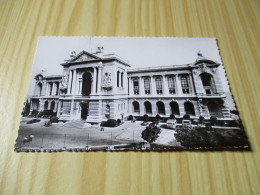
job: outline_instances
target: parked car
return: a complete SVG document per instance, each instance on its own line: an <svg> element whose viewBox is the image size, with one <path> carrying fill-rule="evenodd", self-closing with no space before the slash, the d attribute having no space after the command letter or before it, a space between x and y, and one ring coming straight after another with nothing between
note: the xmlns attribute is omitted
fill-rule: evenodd
<svg viewBox="0 0 260 195"><path fill-rule="evenodd" d="M177 120L175 119L168 119L166 123L167 123L167 128L174 129L176 128Z"/></svg>
<svg viewBox="0 0 260 195"><path fill-rule="evenodd" d="M191 127L192 125L191 124L191 120L183 120L182 122L182 126L185 127Z"/></svg>
<svg viewBox="0 0 260 195"><path fill-rule="evenodd" d="M146 126L149 125L149 122L145 121L141 123L142 126Z"/></svg>

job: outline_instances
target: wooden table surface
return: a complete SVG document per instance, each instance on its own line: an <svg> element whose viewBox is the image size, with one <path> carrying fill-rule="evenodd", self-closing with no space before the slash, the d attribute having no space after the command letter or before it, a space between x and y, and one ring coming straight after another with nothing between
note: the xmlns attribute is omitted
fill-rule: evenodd
<svg viewBox="0 0 260 195"><path fill-rule="evenodd" d="M166 0L155 1L129 0L103 0L98 1L62 0L0 0L0 125L0 194L121 194L208 194L260 194L260 130L259 123L260 103L259 99L260 89L260 2L256 0ZM26 94L37 41L37 37L42 35L51 36L74 36L78 35L101 36L157 36L192 37L214 37L218 39L222 57L234 96L252 148L251 152L234 152L230 151L218 152L96 152L78 153L74 152L50 153L14 153L13 148L18 130L20 115L23 105L23 100Z"/></svg>

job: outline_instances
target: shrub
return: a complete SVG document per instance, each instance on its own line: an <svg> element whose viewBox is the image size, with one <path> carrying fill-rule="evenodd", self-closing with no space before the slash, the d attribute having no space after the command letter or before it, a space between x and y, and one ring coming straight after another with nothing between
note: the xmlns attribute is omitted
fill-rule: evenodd
<svg viewBox="0 0 260 195"><path fill-rule="evenodd" d="M105 125L103 126L108 127L116 127L117 125L117 121L114 119L108 119L105 123Z"/></svg>
<svg viewBox="0 0 260 195"><path fill-rule="evenodd" d="M239 123L240 122L235 121L237 120L231 120L233 121L229 121L228 124L229 127L237 127Z"/></svg>
<svg viewBox="0 0 260 195"><path fill-rule="evenodd" d="M218 120L217 121L217 117L213 116L210 117L210 122L212 126L217 124Z"/></svg>
<svg viewBox="0 0 260 195"><path fill-rule="evenodd" d="M186 114L183 116L184 121L185 120L190 120L190 115Z"/></svg>
<svg viewBox="0 0 260 195"><path fill-rule="evenodd" d="M129 115L128 118L128 120L133 120L133 116L131 115Z"/></svg>
<svg viewBox="0 0 260 195"><path fill-rule="evenodd" d="M149 117L146 113L143 117L143 121L146 122L148 121Z"/></svg>
<svg viewBox="0 0 260 195"><path fill-rule="evenodd" d="M203 116L200 116L199 119L198 119L200 124L203 124L205 119Z"/></svg>
<svg viewBox="0 0 260 195"><path fill-rule="evenodd" d="M54 116L50 118L50 122L53 123L58 123L59 122L59 118L55 116Z"/></svg>
<svg viewBox="0 0 260 195"><path fill-rule="evenodd" d="M37 110L33 110L30 116L35 116L36 117L37 116L39 112Z"/></svg>
<svg viewBox="0 0 260 195"><path fill-rule="evenodd" d="M155 118L158 122L161 118L159 114L158 113L155 117Z"/></svg>
<svg viewBox="0 0 260 195"><path fill-rule="evenodd" d="M104 127L106 123L106 121L102 121L100 125L100 126Z"/></svg>
<svg viewBox="0 0 260 195"><path fill-rule="evenodd" d="M170 117L170 119L175 119L175 115L173 114L171 114Z"/></svg>
<svg viewBox="0 0 260 195"><path fill-rule="evenodd" d="M33 119L29 121L28 120L27 124L31 124L36 123L42 121L39 119Z"/></svg>
<svg viewBox="0 0 260 195"><path fill-rule="evenodd" d="M117 124L120 125L121 123L121 119L117 119Z"/></svg>

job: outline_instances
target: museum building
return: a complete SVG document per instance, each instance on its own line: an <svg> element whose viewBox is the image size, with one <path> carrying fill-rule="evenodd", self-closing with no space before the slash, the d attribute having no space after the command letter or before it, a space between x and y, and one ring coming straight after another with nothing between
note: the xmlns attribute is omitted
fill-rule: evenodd
<svg viewBox="0 0 260 195"><path fill-rule="evenodd" d="M146 114L153 117L159 115L162 117L168 117L173 113L177 118L189 114L192 118L197 118L201 115L207 118L213 116L226 119L230 118L230 112L226 100L226 96L223 89L219 72L219 63L207 59L199 52L195 62L189 64L140 68L132 69L130 64L125 60L115 54L105 54L102 47L98 47L96 53L91 53L84 51L77 54L73 51L69 60L61 64L63 71L63 75L47 75L43 72L35 76L35 83L34 94L31 98L30 107L30 111L36 110L40 112L46 110L52 110L57 113L60 120L84 120L91 123L99 123L108 119L119 119L124 120L128 115L138 116L142 116Z"/></svg>

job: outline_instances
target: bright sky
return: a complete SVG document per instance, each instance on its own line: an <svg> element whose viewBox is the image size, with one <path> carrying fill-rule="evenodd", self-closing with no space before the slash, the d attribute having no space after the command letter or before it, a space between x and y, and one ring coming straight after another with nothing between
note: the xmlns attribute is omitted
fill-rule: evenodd
<svg viewBox="0 0 260 195"><path fill-rule="evenodd" d="M215 38L153 38L145 37L147 38L139 37L82 37L49 37L39 37L34 62L34 64L30 80L30 84L28 94L32 95L34 86L34 76L43 70L47 70L46 75L62 74L62 66L59 65L64 62L64 60L69 59L72 51L78 53L84 50L90 52L95 52L97 46L104 46L104 53L114 53L125 59L128 63L132 65L132 68L150 67L172 65L178 65L192 63L196 60L198 51L201 51L204 57L221 63L221 59L219 55L218 47ZM228 87L223 68L221 67L221 76L225 91L228 91Z"/></svg>

